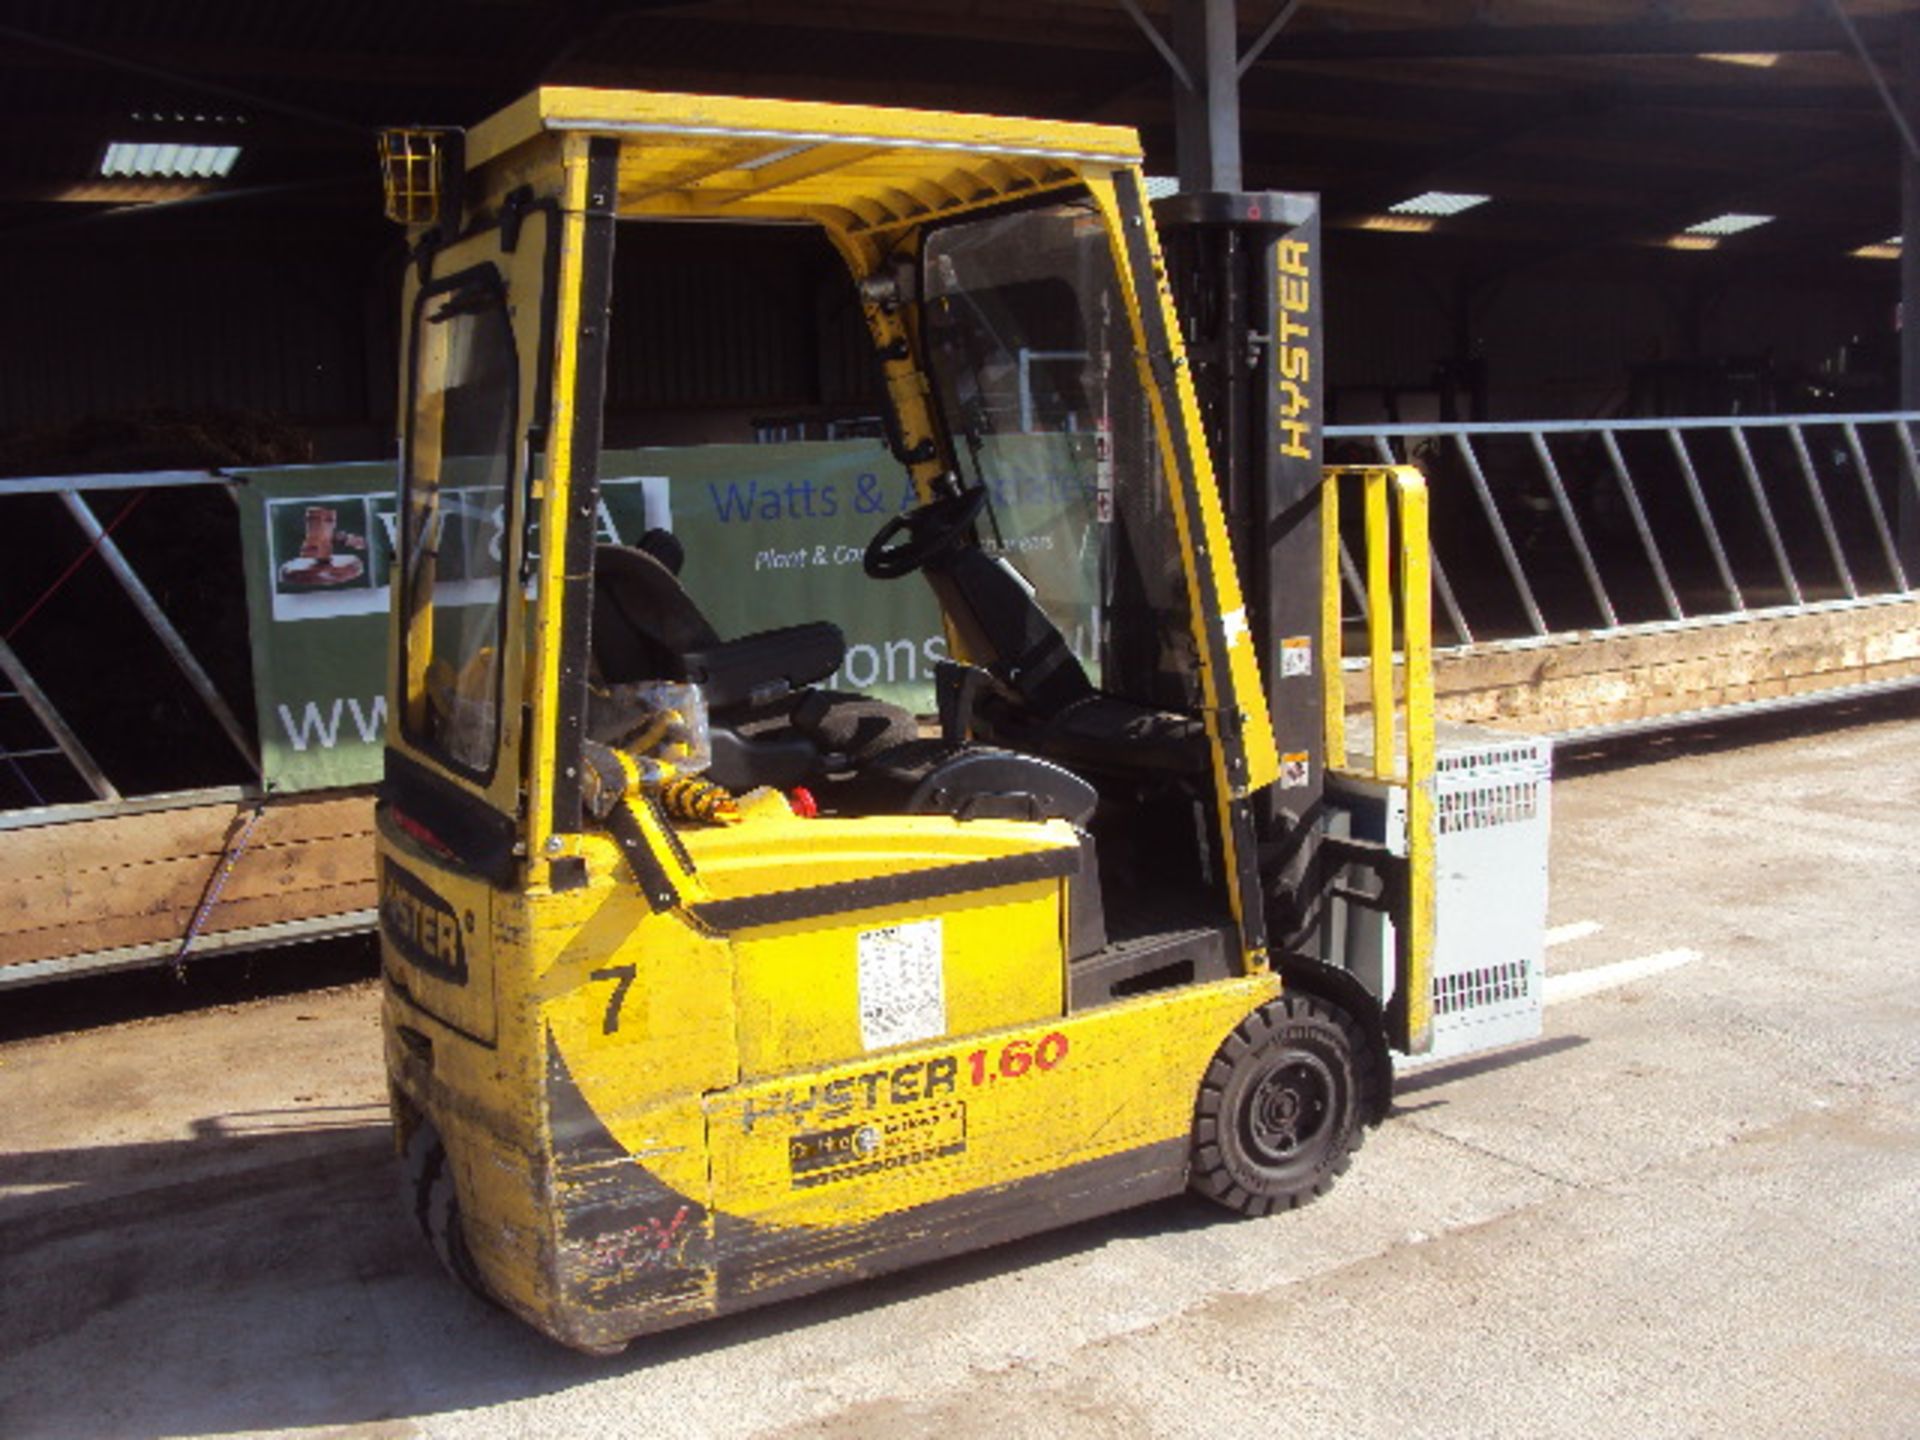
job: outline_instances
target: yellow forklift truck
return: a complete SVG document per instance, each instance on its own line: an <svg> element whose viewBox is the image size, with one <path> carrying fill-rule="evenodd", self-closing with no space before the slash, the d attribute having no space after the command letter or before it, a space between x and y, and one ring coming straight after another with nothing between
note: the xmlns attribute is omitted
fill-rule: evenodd
<svg viewBox="0 0 1920 1440"><path fill-rule="evenodd" d="M1179 267L1168 271L1129 130L761 100L544 88L469 131L392 131L381 139L390 213L409 226L389 728L378 824L387 1067L409 1205L451 1272L569 1346L610 1353L636 1335L986 1245L1191 1188L1254 1216L1323 1194L1390 1102L1390 1054L1425 1045L1430 904L1423 514L1411 472L1366 474L1376 616L1390 610L1387 503L1401 495L1404 696L1377 652L1375 775L1341 789L1324 772L1343 761L1336 494L1317 469L1317 229L1299 197L1205 197L1177 218ZM798 222L818 226L845 261L889 397L889 442L915 499L875 533L863 561L877 588L922 577L940 600L952 658L938 669L939 730L875 699L821 688L845 653L838 630L816 622L723 640L682 585L671 536L601 546L594 523L613 253L621 222ZM1413 820L1398 853L1359 812L1385 797ZM1009 487L1044 471L1056 504L1015 514ZM1207 426L1239 477L1216 489ZM1229 532L1253 558L1244 594ZM1173 304L1191 298L1191 353Z"/></svg>

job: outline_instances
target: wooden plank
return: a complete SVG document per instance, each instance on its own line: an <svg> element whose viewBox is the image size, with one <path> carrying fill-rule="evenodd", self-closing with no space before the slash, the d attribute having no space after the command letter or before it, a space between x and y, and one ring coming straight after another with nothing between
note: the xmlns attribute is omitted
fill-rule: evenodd
<svg viewBox="0 0 1920 1440"><path fill-rule="evenodd" d="M1574 712L1632 718L1682 712L1784 694L1801 694L1920 672L1920 648L1869 643L1853 643L1824 650L1817 647L1793 646L1681 658L1604 673L1543 680L1533 685L1451 691L1443 708L1455 719L1472 714L1539 722L1540 728L1572 728L1565 716Z"/></svg>
<svg viewBox="0 0 1920 1440"><path fill-rule="evenodd" d="M1553 711L1550 724L1538 723L1524 728L1539 730L1579 729L1709 710L1738 703L1814 695L1850 686L1920 677L1911 665L1879 665L1850 670L1837 677L1832 674L1777 677L1746 686L1673 697L1636 697L1625 703L1569 703ZM1508 728L1521 728L1513 717L1502 715L1471 717Z"/></svg>
<svg viewBox="0 0 1920 1440"><path fill-rule="evenodd" d="M0 878L0 933L15 933L187 910L189 914L200 902L224 857L217 853L80 871L64 876L33 876ZM222 890L222 904L260 897L297 893L372 875L373 836L364 834L275 846L248 845Z"/></svg>
<svg viewBox="0 0 1920 1440"><path fill-rule="evenodd" d="M1920 600L1901 601L1793 615L1701 622L1684 626L1622 631L1606 635L1580 633L1547 641L1442 653L1439 657L1439 679L1463 673L1478 685L1536 684L1546 679L1612 672L1689 656L1762 653L1786 647L1836 648L1857 640L1912 644L1920 634Z"/></svg>
<svg viewBox="0 0 1920 1440"><path fill-rule="evenodd" d="M182 938L225 854L245 823L249 807L224 803L28 828L0 835L0 965L85 954ZM206 934L369 909L375 902L372 794L363 790L275 799L262 815L203 928Z"/></svg>
<svg viewBox="0 0 1920 1440"><path fill-rule="evenodd" d="M124 916L90 924L0 935L0 966L28 961L77 956L136 945L182 939L190 922L192 908L143 916ZM263 896L231 903L223 900L210 917L205 934L372 909L377 902L377 888L371 876L371 860L366 878L288 894Z"/></svg>
<svg viewBox="0 0 1920 1440"><path fill-rule="evenodd" d="M1710 621L1445 653L1436 658L1437 709L1444 719L1541 732L1600 726L1893 679L1920 678L1920 600L1901 599L1792 614ZM1365 673L1349 671L1345 677L1349 709L1364 710L1367 696Z"/></svg>
<svg viewBox="0 0 1920 1440"><path fill-rule="evenodd" d="M1770 662L1776 674L1844 668L1866 654L1892 658L1914 654L1920 632L1914 625L1864 624L1865 616L1792 617L1678 631L1656 636L1623 636L1615 641L1584 636L1552 645L1531 645L1522 650L1456 653L1445 658L1442 668L1447 688L1454 690L1522 685L1533 688L1546 684L1701 660L1727 666L1758 659ZM1836 624L1839 617L1853 623Z"/></svg>
<svg viewBox="0 0 1920 1440"><path fill-rule="evenodd" d="M19 829L0 834L0 866L10 876L55 875L141 864L164 858L220 855L249 808L243 805L217 804ZM252 843L270 845L372 832L372 793L356 791L347 793L333 792L271 800Z"/></svg>

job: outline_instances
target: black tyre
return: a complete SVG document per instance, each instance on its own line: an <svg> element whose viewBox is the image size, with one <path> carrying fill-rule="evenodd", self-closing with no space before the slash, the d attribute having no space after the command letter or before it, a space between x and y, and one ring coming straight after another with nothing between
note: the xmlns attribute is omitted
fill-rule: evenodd
<svg viewBox="0 0 1920 1440"><path fill-rule="evenodd" d="M466 1244L454 1175L444 1146L434 1126L423 1120L417 1125L404 1151L403 1199L421 1232L445 1268L460 1283L481 1298L491 1300Z"/></svg>
<svg viewBox="0 0 1920 1440"><path fill-rule="evenodd" d="M1363 1097L1367 1095L1371 1054L1354 1022L1338 1008L1311 995L1289 993L1251 1013L1222 1044L1203 1078L1195 1113L1189 1181L1196 1191L1242 1214L1258 1216L1298 1207L1327 1192L1364 1139Z"/></svg>

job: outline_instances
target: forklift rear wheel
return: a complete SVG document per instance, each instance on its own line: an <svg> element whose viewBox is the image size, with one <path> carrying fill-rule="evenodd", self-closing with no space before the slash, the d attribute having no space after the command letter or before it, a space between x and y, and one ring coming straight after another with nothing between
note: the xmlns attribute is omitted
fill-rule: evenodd
<svg viewBox="0 0 1920 1440"><path fill-rule="evenodd" d="M1356 1057L1365 1054L1363 1039L1353 1021L1335 1006L1307 994L1288 994L1254 1011L1222 1044L1203 1078L1194 1121L1190 1184L1200 1193L1242 1214L1258 1216L1302 1205L1328 1191L1364 1138Z"/></svg>
<svg viewBox="0 0 1920 1440"><path fill-rule="evenodd" d="M492 1303L466 1244L454 1176L443 1142L430 1122L419 1121L405 1149L403 1199L420 1230L447 1271L467 1289Z"/></svg>

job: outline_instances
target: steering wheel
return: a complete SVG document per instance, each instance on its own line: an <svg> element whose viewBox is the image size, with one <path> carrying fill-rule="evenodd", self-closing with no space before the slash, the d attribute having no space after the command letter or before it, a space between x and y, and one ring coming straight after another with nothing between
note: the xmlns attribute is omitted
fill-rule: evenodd
<svg viewBox="0 0 1920 1440"><path fill-rule="evenodd" d="M863 555L863 568L868 576L879 579L897 579L917 570L955 544L972 524L984 505L989 492L983 485L941 498L889 519L868 543ZM896 545L888 544L904 530L909 538Z"/></svg>

